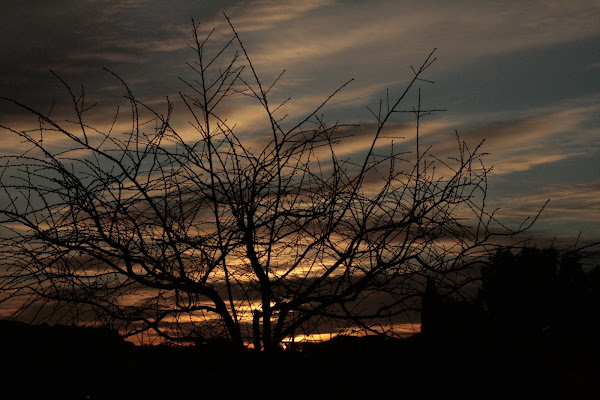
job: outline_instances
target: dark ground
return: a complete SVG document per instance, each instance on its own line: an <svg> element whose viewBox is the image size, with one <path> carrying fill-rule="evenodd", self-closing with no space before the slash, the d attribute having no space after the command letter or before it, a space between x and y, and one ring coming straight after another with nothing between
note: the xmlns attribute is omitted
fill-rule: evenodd
<svg viewBox="0 0 600 400"><path fill-rule="evenodd" d="M234 351L225 347L206 346L194 348L179 348L162 346L137 347L123 341L116 334L98 329L65 327L32 326L0 320L0 345L2 364L6 371L1 375L3 399L155 399L447 399L600 399L600 348L595 338L575 338L558 340L550 337L500 339L488 337L484 340L464 337L432 341L426 341L419 335L403 340L383 340L379 338L338 338L326 343L305 345L302 352L286 352L270 355Z"/></svg>

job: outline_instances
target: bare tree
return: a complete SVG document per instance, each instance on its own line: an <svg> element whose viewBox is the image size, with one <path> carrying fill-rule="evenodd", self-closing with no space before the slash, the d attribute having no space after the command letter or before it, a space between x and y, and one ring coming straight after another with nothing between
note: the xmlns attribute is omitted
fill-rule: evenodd
<svg viewBox="0 0 600 400"><path fill-rule="evenodd" d="M270 94L281 75L270 85L263 84L234 26L230 40L211 54L209 36L202 40L194 23L194 62L189 64L195 75L177 101L189 112L193 138L172 120L173 104L168 99L164 114L136 98L120 77L130 108L130 129L122 129L118 110L109 129L94 128L88 121L90 113L83 90L79 94L60 78L72 101L75 118L64 122L11 99L3 99L28 111L39 120L39 128L31 130L2 126L5 136L28 143L27 151L2 156L1 258L3 273L1 301L21 301L15 316L34 310L41 317L100 322L118 328L126 336L150 331L170 340L184 341L223 337L240 346L250 345L268 351L296 335L317 333L323 327L394 335L399 316L417 310L426 279L453 280L482 258L488 256L493 237L521 232L531 225L493 230L494 215L485 209L488 169L481 161L480 143L473 150L458 138L455 157L435 157L420 143L420 121L433 110L422 110L419 85L435 59L433 52L415 69L409 83L392 99L389 94L372 113L376 120L365 127L325 122L320 110L349 82L341 86L311 112L294 121L282 113L286 104L272 104ZM252 141L223 116L224 104L238 96L255 102L261 107L267 126L264 136ZM370 148L359 155L343 157L338 151L341 141L370 129ZM416 131L409 148L407 140L390 140L396 119L408 113L415 117ZM418 96L414 107L403 106L411 92ZM48 145L48 139L61 140L61 146Z"/></svg>

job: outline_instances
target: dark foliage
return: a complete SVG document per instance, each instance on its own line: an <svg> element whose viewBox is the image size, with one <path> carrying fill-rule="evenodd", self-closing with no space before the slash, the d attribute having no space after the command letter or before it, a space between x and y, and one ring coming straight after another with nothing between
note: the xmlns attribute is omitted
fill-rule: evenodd
<svg viewBox="0 0 600 400"><path fill-rule="evenodd" d="M581 334L592 316L597 310L592 310L590 302L590 292L593 283L584 272L576 254L571 253L563 254L553 248L544 249L524 248L519 253L506 249L498 252L482 270L482 287L480 295L487 309L495 329L509 335L533 334L538 335L542 333L566 335Z"/></svg>
<svg viewBox="0 0 600 400"><path fill-rule="evenodd" d="M432 279L428 279L426 290L423 296L421 314L421 334L428 343L434 343L438 346L443 346L451 342L472 343L481 340L489 335L490 329L488 318L482 304L478 299L470 300L457 300L442 294Z"/></svg>
<svg viewBox="0 0 600 400"><path fill-rule="evenodd" d="M434 378L431 382L445 392L451 386L458 392L452 392L460 398L598 398L600 389L596 383L600 372L596 363L600 348L598 342L600 306L600 271L598 267L584 269L581 262L582 254L575 252L561 252L554 248L524 248L519 251L508 248L497 252L481 270L481 288L477 296L470 300L457 300L439 288L432 278L428 280L422 303L422 323L420 363Z"/></svg>

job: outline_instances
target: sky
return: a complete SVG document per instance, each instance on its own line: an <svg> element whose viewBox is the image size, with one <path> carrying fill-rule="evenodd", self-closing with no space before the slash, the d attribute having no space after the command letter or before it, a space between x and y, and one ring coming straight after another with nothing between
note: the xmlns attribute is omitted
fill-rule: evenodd
<svg viewBox="0 0 600 400"><path fill-rule="evenodd" d="M0 96L15 99L40 110L48 110L55 99L60 113L66 92L48 70L52 69L75 88L83 84L88 94L108 102L124 92L103 67L117 73L140 99L158 106L187 88L178 78L190 77L191 43L191 18L200 23L201 34L216 28L212 38L217 45L232 36L222 12L226 13L239 33L260 77L269 83L286 70L273 95L282 98L290 95L289 111L300 114L310 111L349 79L355 79L323 110L326 120L367 125L375 122L365 106L376 108L388 89L396 94L412 76L410 65L419 65L435 47L436 61L426 74L434 83L421 85L424 106L447 110L428 117L422 129L425 140L442 148L450 146L457 130L463 140L474 146L483 140L489 166L493 166L488 193L492 207L501 207L500 216L508 221L534 214L550 198L550 202L532 231L537 237L573 240L581 233L581 240L600 240L600 23L600 1L577 0L563 1L382 1L314 0L292 1L244 0L240 1L70 0L4 0L0 8ZM257 115L240 107L229 110L228 118L250 132L254 132ZM6 103L0 103L0 124L18 126L27 117ZM369 142L356 140L351 151L358 151ZM3 142L4 150L16 144Z"/></svg>

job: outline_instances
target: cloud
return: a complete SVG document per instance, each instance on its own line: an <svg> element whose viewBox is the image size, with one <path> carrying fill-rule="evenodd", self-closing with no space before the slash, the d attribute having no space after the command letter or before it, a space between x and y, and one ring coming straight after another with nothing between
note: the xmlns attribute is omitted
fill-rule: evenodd
<svg viewBox="0 0 600 400"><path fill-rule="evenodd" d="M14 97L46 111L54 98L64 101L64 91L46 71L53 67L75 86L82 82L98 89L102 96L122 96L123 90L99 71L104 65L120 73L140 98L152 105L163 103L164 96L178 93L178 76L186 76L185 62L193 58L193 52L185 49L191 38L191 16L201 23L202 34L215 27L216 48L233 35L221 13L227 11L267 87L283 68L289 69L273 92L273 106L289 96L293 99L280 110L279 115L291 114L284 124L288 126L316 108L332 91L352 77L357 80L338 94L324 110L326 123L356 123L361 125L337 146L341 158L363 154L372 142L373 122L363 105L375 105L388 86L395 94L411 76L409 64L417 64L436 46L441 63L434 65L426 77L438 80L441 71L450 71L443 79L469 66L487 82L498 76L515 77L523 72L516 65L534 75L535 55L554 45L543 60L553 60L551 55L566 56L566 48L589 49L600 34L600 6L597 1L576 0L568 2L545 0L497 4L463 0L451 3L438 0L413 4L401 1L358 2L317 0L303 2L252 0L238 2L204 1L201 5L180 1L168 3L152 0L82 2L63 0L53 2L33 1L24 6L20 2L10 1L0 25L0 57L7 61L0 66L0 95ZM596 53L586 53L574 65L558 58L555 64L561 65L537 81L550 87L558 82L577 88L555 94L558 99L530 93L537 103L531 104L526 97L522 106L508 103L517 96L500 98L485 90L516 80L492 82L483 89L475 83L476 98L466 98L464 114L428 119L421 131L423 144L433 144L432 152L441 157L456 154L455 128L471 146L486 138L483 151L489 151L488 164L494 165L494 175L503 177L570 160L598 150L598 96L581 99L583 87L592 92L595 82L572 66L588 70L597 67ZM269 124L263 111L235 102L221 111L248 145L258 147L265 143L261 136ZM393 141L410 151L415 130L404 120L396 119L386 135L406 138ZM185 108L175 100L177 121L173 122L187 139L196 135L186 124ZM0 122L5 125L25 126L21 116L2 106ZM104 126L111 123L114 110L107 106L89 121ZM445 96L460 97L460 86L446 90ZM494 75L486 74L496 60L504 61ZM382 140L378 151L387 151L391 140ZM489 99L489 109L478 108L483 98ZM19 152L19 144L10 144L4 148ZM527 64L520 56L533 53ZM585 46L570 46L586 39ZM127 120L118 129L127 130ZM566 98L582 101L560 102Z"/></svg>
<svg viewBox="0 0 600 400"><path fill-rule="evenodd" d="M591 122L595 120L600 110L600 104L576 105L566 108L550 111L546 110L530 111L530 116L514 119L503 119L490 122L459 132L461 138L473 146L485 140L483 150L490 153L488 159L493 168L494 175L502 175L527 170L542 164L551 163L578 156L597 147L594 137L600 137L600 130L589 126ZM455 141L441 138L441 132L431 136L430 141L434 143L432 152L440 155L449 154L456 148ZM456 121L455 126L460 126L460 122Z"/></svg>
<svg viewBox="0 0 600 400"><path fill-rule="evenodd" d="M227 11L231 18L235 20L236 29L242 32L262 31L271 29L278 24L286 23L299 18L308 13L324 7L334 5L335 0L308 0L300 2L292 0L257 0L248 3L232 7Z"/></svg>
<svg viewBox="0 0 600 400"><path fill-rule="evenodd" d="M496 204L501 202L504 207L496 215L503 221L514 222L525 217L531 217L549 200L540 217L530 232L535 238L534 243L547 246L554 245L564 248L573 247L577 242L582 246L600 240L600 183L600 179L588 182L575 184L554 185L542 187L536 186L532 193L521 194L517 193L505 193L499 198L494 199ZM580 240L576 239L580 234Z"/></svg>
<svg viewBox="0 0 600 400"><path fill-rule="evenodd" d="M583 1L566 3L544 1L515 3L510 5L463 1L449 3L439 2L408 5L404 2L372 2L367 6L361 3L349 4L340 3L309 14L303 9L293 18L286 18L277 12L283 8L259 7L262 23L250 22L260 14L252 7L245 7L241 16L238 10L234 23L242 30L244 25L250 25L249 31L272 29L279 34L261 38L261 42L257 43L251 38L254 57L267 67L271 65L290 65L315 63L319 65L323 63L349 66L352 62L360 63L362 57L368 61L380 62L397 59L403 56L414 57L426 49L438 47L444 52L444 59L462 63L469 59L526 48L564 42L600 33L597 21L600 16L600 6ZM298 10L293 8L285 12L291 14Z"/></svg>
<svg viewBox="0 0 600 400"><path fill-rule="evenodd" d="M519 215L530 213L532 209L537 208L548 199L551 199L544 211L544 218L556 221L585 221L600 224L600 180L579 184L555 185L548 187L541 193L536 193L520 196L510 196L507 201L514 205L511 209L511 213L515 213Z"/></svg>

